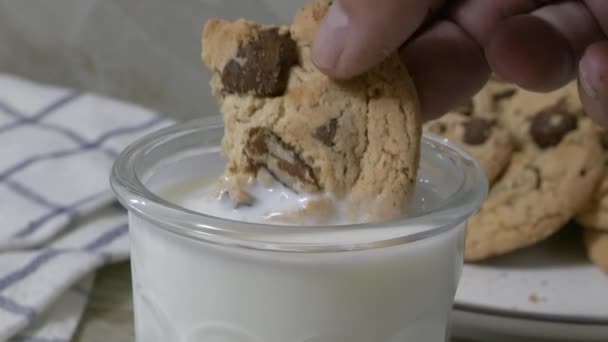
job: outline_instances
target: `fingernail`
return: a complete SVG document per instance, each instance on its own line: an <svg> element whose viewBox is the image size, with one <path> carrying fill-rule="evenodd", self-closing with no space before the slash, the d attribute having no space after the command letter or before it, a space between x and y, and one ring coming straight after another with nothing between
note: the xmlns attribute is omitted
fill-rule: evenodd
<svg viewBox="0 0 608 342"><path fill-rule="evenodd" d="M338 1L334 1L329 9L318 30L313 48L313 62L321 69L328 70L332 70L336 68L346 45L347 35L347 29L349 25L349 18Z"/></svg>
<svg viewBox="0 0 608 342"><path fill-rule="evenodd" d="M604 80L601 69L596 58L583 58L579 65L579 86L580 96L586 112L593 121L608 130L608 84Z"/></svg>
<svg viewBox="0 0 608 342"><path fill-rule="evenodd" d="M598 93L593 84L592 79L591 81L591 76L586 68L581 67L580 70L580 82L586 94L591 98L595 100L597 100L598 96Z"/></svg>

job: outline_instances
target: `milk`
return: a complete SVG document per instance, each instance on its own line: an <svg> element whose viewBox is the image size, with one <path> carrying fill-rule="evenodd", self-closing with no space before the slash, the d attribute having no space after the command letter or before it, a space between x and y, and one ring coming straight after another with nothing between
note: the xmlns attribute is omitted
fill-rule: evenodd
<svg viewBox="0 0 608 342"><path fill-rule="evenodd" d="M256 250L211 243L185 237L162 228L130 212L130 225L136 332L137 341L142 342L417 342L445 341L447 321L460 273L464 235L464 223L431 237L390 247L353 251L309 253ZM273 194L257 188L256 196L263 195L270 207L254 207L236 210L213 197L213 180L207 177L163 191L164 198L185 208L210 215L239 221L264 222L269 210L296 208L304 199L283 188L275 188ZM286 237L273 230L268 232L267 240L309 241L355 243L404 233L401 227L359 231L334 229L331 233L310 232L307 227L296 227L299 231ZM434 201L428 184L419 183L413 210L423 210L422 206ZM425 226L406 228L414 231L425 231Z"/></svg>
<svg viewBox="0 0 608 342"><path fill-rule="evenodd" d="M221 218L245 222L268 224L282 224L293 225L294 222L280 220L281 214L290 213L305 207L308 202L324 198L328 198L337 213L332 225L343 225L350 224L345 203L325 194L316 194L296 193L277 181L268 187L258 183L246 190L255 200L255 205L243 205L236 207L227 195L222 195L218 193L219 186L218 182L204 178L185 183L183 186L163 190L163 196L188 209ZM314 225L315 219L303 217L301 224L306 225Z"/></svg>

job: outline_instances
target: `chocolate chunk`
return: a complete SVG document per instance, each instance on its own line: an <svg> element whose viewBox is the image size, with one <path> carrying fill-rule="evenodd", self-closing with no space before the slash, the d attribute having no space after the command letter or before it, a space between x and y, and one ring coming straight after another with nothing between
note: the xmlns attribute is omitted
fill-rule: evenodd
<svg viewBox="0 0 608 342"><path fill-rule="evenodd" d="M531 123L530 130L530 134L534 142L541 148L546 148L558 145L566 134L578 128L578 119L576 115L571 113L561 111L553 109L553 110L542 111L535 115Z"/></svg>
<svg viewBox="0 0 608 342"><path fill-rule="evenodd" d="M324 125L317 128L315 130L313 133L313 137L314 137L320 141L325 145L330 147L334 146L333 138L334 138L337 128L337 119L334 118Z"/></svg>
<svg viewBox="0 0 608 342"><path fill-rule="evenodd" d="M267 138L261 129L257 128L250 131L249 139L247 145L248 152L253 155L262 155L268 153L268 148L266 140Z"/></svg>
<svg viewBox="0 0 608 342"><path fill-rule="evenodd" d="M464 143L471 145L479 145L485 143L491 135L492 129L494 122L486 119L480 118L470 118L470 119L462 123L464 130L463 135L463 139Z"/></svg>
<svg viewBox="0 0 608 342"><path fill-rule="evenodd" d="M254 128L249 132L248 141L244 152L250 162L258 168L262 167L269 171L274 177L286 186L297 192L317 192L321 189L311 167L302 159L296 151L281 140L277 135L267 128Z"/></svg>
<svg viewBox="0 0 608 342"><path fill-rule="evenodd" d="M279 96L283 94L287 85L290 68L297 63L297 51L295 42L288 33L281 34L278 29L272 28L259 32L256 38L239 47L236 58L229 61L225 66L221 75L221 79L223 86L223 92L231 94L251 94L263 97Z"/></svg>

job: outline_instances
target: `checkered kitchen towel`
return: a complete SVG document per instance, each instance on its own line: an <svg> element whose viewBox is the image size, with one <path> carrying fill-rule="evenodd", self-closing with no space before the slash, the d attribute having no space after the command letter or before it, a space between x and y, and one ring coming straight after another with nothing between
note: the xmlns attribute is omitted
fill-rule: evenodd
<svg viewBox="0 0 608 342"><path fill-rule="evenodd" d="M126 259L128 255L128 238L125 212L113 200L108 181L111 165L122 149L137 137L166 125L168 121L141 108L98 96L37 84L5 74L0 74L0 341L70 341L87 301L92 285L94 270L107 263Z"/></svg>

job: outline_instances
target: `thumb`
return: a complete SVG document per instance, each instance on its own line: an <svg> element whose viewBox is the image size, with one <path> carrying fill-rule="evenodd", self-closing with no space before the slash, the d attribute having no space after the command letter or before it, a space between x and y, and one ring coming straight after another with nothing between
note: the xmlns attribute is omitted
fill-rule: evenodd
<svg viewBox="0 0 608 342"><path fill-rule="evenodd" d="M444 0L335 0L329 9L316 35L312 50L313 60L318 68L330 76L341 79L353 77L363 72L382 61L386 56L394 51L416 31L433 10L437 8L442 4Z"/></svg>

